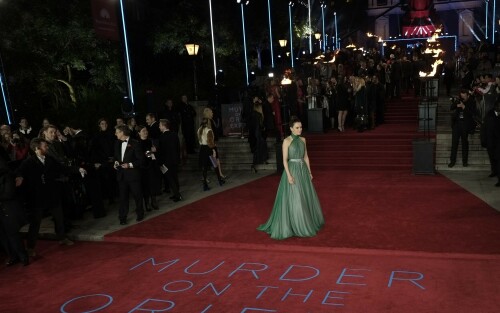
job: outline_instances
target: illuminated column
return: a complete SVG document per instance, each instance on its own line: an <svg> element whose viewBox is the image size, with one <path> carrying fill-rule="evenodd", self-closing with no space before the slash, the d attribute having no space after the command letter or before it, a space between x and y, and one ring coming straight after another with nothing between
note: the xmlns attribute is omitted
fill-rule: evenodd
<svg viewBox="0 0 500 313"><path fill-rule="evenodd" d="M272 35L272 30L271 15L270 0L268 0L268 14L269 28L270 44L271 60L272 64L272 68L274 68L275 67L274 62L273 42Z"/></svg>
<svg viewBox="0 0 500 313"><path fill-rule="evenodd" d="M290 38L290 49L291 65L292 69L294 66L294 62L293 45L293 37L292 20L292 16L291 9L293 5L294 7L294 3L295 2L291 1L289 3L289 20Z"/></svg>
<svg viewBox="0 0 500 313"><path fill-rule="evenodd" d="M132 104L133 107L134 105L134 97L132 83L132 75L131 71L130 60L128 44L125 19L124 12L123 0L119 1L120 5L120 8L122 24L123 35L125 48L126 60L126 73L128 85L128 95L130 100Z"/></svg>
<svg viewBox="0 0 500 313"><path fill-rule="evenodd" d="M248 62L247 53L246 34L245 26L244 9L244 5L241 0L237 0L237 3L239 3L241 7L242 27L243 36L244 50L245 65L246 75L246 81L247 87L249 84L249 77ZM248 1L245 3L248 4Z"/></svg>
<svg viewBox="0 0 500 313"><path fill-rule="evenodd" d="M217 84L217 75L216 56L215 50L214 33L213 23L212 4L212 0L209 0L210 18L211 31L212 47L213 56L214 76L214 82L216 86Z"/></svg>
<svg viewBox="0 0 500 313"><path fill-rule="evenodd" d="M312 35L311 18L311 0L308 0L308 18L309 32L309 49L311 55L312 53Z"/></svg>
<svg viewBox="0 0 500 313"><path fill-rule="evenodd" d="M335 11L334 13L335 29L335 49L339 49L340 48L338 42L338 37L337 20L337 15Z"/></svg>
<svg viewBox="0 0 500 313"><path fill-rule="evenodd" d="M324 1L319 2L321 3L322 21L322 32L323 46L323 51L326 51L327 49L327 42L325 34L325 18L324 11L326 7L326 5L324 2Z"/></svg>

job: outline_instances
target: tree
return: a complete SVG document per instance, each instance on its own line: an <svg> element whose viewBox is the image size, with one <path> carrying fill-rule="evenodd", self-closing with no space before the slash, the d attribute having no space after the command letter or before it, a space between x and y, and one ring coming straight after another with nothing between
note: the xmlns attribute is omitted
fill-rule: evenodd
<svg viewBox="0 0 500 313"><path fill-rule="evenodd" d="M96 88L101 88L113 91L121 91L123 84L123 77L119 63L121 58L117 44L98 40L95 35L92 25L90 5L89 1L57 1L53 0L45 1L16 0L4 3L0 11L0 48L4 61L8 66L10 79L17 85L30 86L29 90L34 95L44 99L53 107L57 109L70 105L75 107Z"/></svg>

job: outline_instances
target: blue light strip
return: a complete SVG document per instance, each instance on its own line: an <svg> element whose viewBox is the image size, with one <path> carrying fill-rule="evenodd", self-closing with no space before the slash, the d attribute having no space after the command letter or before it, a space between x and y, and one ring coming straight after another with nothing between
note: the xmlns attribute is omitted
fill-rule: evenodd
<svg viewBox="0 0 500 313"><path fill-rule="evenodd" d="M4 88L4 85L1 73L0 74L0 86L2 93L3 100L5 109L8 122L9 125L13 124L12 123L11 119L7 102L6 95Z"/></svg>
<svg viewBox="0 0 500 313"><path fill-rule="evenodd" d="M337 23L337 16L336 12L334 12L335 24L335 49L338 49L339 48L338 44L338 40Z"/></svg>
<svg viewBox="0 0 500 313"><path fill-rule="evenodd" d="M246 75L246 79L247 87L249 84L249 80L248 63L247 54L246 35L245 25L244 12L244 6L242 2L241 6L242 24L243 33L244 49L245 63Z"/></svg>
<svg viewBox="0 0 500 313"><path fill-rule="evenodd" d="M488 39L488 22L487 24L488 16L488 12L489 2L488 0L484 1L486 2L485 9L486 10L485 15L485 28L486 26L485 33L485 39ZM495 0L493 1L496 2Z"/></svg>
<svg viewBox="0 0 500 313"><path fill-rule="evenodd" d="M308 18L309 30L311 33L309 35L309 51L311 55L312 53L312 35L311 18L311 2L312 1L308 0Z"/></svg>
<svg viewBox="0 0 500 313"><path fill-rule="evenodd" d="M289 4L289 19L290 37L290 46L291 66L293 69L294 65L294 61L293 46L293 35L292 22L291 7Z"/></svg>
<svg viewBox="0 0 500 313"><path fill-rule="evenodd" d="M322 33L323 47L323 51L326 51L326 43L325 28L325 22L324 9L324 5L321 6L322 14Z"/></svg>
<svg viewBox="0 0 500 313"><path fill-rule="evenodd" d="M268 17L269 25L270 43L271 56L272 68L274 68L275 67L274 60L273 44L272 31L271 17L271 13L270 0L268 0Z"/></svg>
<svg viewBox="0 0 500 313"><path fill-rule="evenodd" d="M493 7L492 24L492 44L495 44L496 21L496 2L498 1L493 1Z"/></svg>
<svg viewBox="0 0 500 313"><path fill-rule="evenodd" d="M209 0L210 17L211 33L212 44L213 56L214 74L214 82L216 86L217 84L217 75L216 56L215 49L214 32L213 23L212 6L212 2L213 1Z"/></svg>
<svg viewBox="0 0 500 313"><path fill-rule="evenodd" d="M133 106L134 106L134 99L132 83L132 76L130 64L130 60L129 53L127 35L125 21L124 13L123 0L120 0L120 7L122 23L123 30L123 34L125 46L126 58L127 66L126 70L127 74L127 78L129 87L129 98Z"/></svg>

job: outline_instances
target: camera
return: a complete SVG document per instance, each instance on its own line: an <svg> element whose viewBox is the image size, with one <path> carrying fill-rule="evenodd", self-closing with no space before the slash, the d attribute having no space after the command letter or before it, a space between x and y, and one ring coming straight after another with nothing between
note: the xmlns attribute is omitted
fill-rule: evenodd
<svg viewBox="0 0 500 313"><path fill-rule="evenodd" d="M463 101L458 97L452 97L451 96L450 101L453 105L457 105Z"/></svg>

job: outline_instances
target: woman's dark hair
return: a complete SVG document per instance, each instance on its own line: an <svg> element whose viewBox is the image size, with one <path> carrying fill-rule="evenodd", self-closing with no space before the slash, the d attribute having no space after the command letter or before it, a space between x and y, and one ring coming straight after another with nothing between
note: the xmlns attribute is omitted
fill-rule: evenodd
<svg viewBox="0 0 500 313"><path fill-rule="evenodd" d="M289 122L289 127L293 127L295 123L301 122L299 118L296 116L291 116Z"/></svg>

